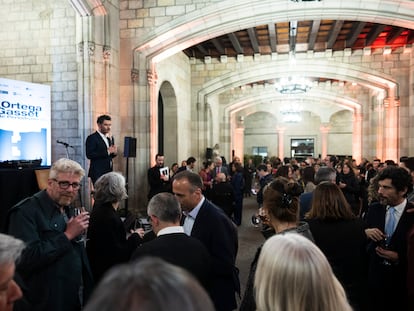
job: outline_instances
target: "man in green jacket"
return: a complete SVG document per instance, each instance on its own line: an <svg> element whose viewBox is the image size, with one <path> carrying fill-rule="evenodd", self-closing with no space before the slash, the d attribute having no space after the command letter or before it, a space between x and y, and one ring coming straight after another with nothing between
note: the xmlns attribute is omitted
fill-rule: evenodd
<svg viewBox="0 0 414 311"><path fill-rule="evenodd" d="M84 247L84 242L79 238L89 226L89 215L86 211L75 216L74 210L70 205L76 198L84 171L78 163L68 159L60 159L54 163L50 171L47 188L20 202L10 210L8 221L8 233L24 241L27 246L23 252L21 259L17 266L17 270L23 281L24 296L30 305L30 311L79 311L87 298L92 287L92 278Z"/></svg>

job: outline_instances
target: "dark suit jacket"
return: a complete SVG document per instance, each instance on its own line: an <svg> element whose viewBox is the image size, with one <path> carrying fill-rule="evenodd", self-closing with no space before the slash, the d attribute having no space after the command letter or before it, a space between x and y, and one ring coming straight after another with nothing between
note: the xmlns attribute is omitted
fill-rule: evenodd
<svg viewBox="0 0 414 311"><path fill-rule="evenodd" d="M200 240L207 248L212 258L212 282L210 290L210 295L214 303L217 310L232 310L237 307L235 293L240 291L240 287L237 268L235 267L235 263L238 247L238 243L237 230L235 226L222 210L217 207L209 201L205 200L199 211L194 223L191 234L194 237Z"/></svg>
<svg viewBox="0 0 414 311"><path fill-rule="evenodd" d="M136 248L141 242L139 235L135 233L126 238L126 232L123 224L119 216L113 208L111 203L107 203L102 205L95 204L91 213L90 222L87 234L89 239L86 246L87 253L95 280L98 282L106 271L117 264L129 261L131 255Z"/></svg>
<svg viewBox="0 0 414 311"><path fill-rule="evenodd" d="M310 211L312 203L313 196L313 192L309 192L305 193L302 193L299 198L300 202L300 220L304 220L305 218L306 213Z"/></svg>
<svg viewBox="0 0 414 311"><path fill-rule="evenodd" d="M171 182L169 181L167 182L160 178L160 171L159 171L161 167L155 166L153 166L148 170L147 175L149 186L148 200L149 200L155 195L162 192L171 192Z"/></svg>
<svg viewBox="0 0 414 311"><path fill-rule="evenodd" d="M134 260L146 256L153 256L158 257L170 263L183 268L197 278L207 291L209 290L209 285L211 277L211 259L207 249L198 239L188 236L184 233L172 233L161 235L153 240L143 244L136 249L131 258Z"/></svg>
<svg viewBox="0 0 414 311"><path fill-rule="evenodd" d="M112 158L116 156L115 154L108 154L107 146L98 132L95 132L87 137L86 142L86 155L90 162L90 166L88 175L91 179L93 183L101 176L104 174L112 171Z"/></svg>
<svg viewBox="0 0 414 311"><path fill-rule="evenodd" d="M233 187L230 182L226 181L227 182L221 182L214 184L212 189L211 196L211 200L214 204L222 209L225 212L226 216L227 214L230 218L233 213L234 209L234 206L235 196Z"/></svg>
<svg viewBox="0 0 414 311"><path fill-rule="evenodd" d="M404 307L407 305L407 285L406 281L407 273L407 237L409 230L414 226L414 213L407 213L407 208L413 208L412 204L408 203L403 212L388 246L389 249L397 252L399 257L399 262L390 266L382 264L384 260L375 253L375 248L378 244L370 240L368 247L369 263L369 271L368 275L370 299L372 309L379 310L408 310ZM386 211L386 207L378 203L374 203L369 207L367 215L365 219L368 228L377 228L384 232ZM384 299L377 299L380 297L384 297Z"/></svg>
<svg viewBox="0 0 414 311"><path fill-rule="evenodd" d="M229 171L227 167L225 166L221 166L220 173L224 173L226 176L227 178L229 174ZM211 175L213 179L214 180L217 174L217 170L218 169L214 168L211 173Z"/></svg>

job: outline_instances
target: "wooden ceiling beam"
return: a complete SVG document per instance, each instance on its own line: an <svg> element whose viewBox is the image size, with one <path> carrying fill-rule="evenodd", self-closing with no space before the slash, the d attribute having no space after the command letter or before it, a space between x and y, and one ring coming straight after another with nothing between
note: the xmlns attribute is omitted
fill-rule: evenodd
<svg viewBox="0 0 414 311"><path fill-rule="evenodd" d="M239 54L243 54L243 49L240 44L238 39L234 33L229 33L228 36L234 48L238 55Z"/></svg>
<svg viewBox="0 0 414 311"><path fill-rule="evenodd" d="M220 54L220 55L224 55L225 54L225 50L217 38L214 38L211 40L213 44Z"/></svg>
<svg viewBox="0 0 414 311"><path fill-rule="evenodd" d="M373 43L385 28L387 26L385 25L379 24L375 26L371 29L371 30L367 35L365 43L366 46L369 46L373 44Z"/></svg>
<svg viewBox="0 0 414 311"><path fill-rule="evenodd" d="M396 28L394 27L389 33L386 38L386 44L392 44L405 30L405 28Z"/></svg>
<svg viewBox="0 0 414 311"><path fill-rule="evenodd" d="M365 26L366 24L366 22L355 22L353 25L351 30L347 38L346 39L346 48L351 48L355 43Z"/></svg>
<svg viewBox="0 0 414 311"><path fill-rule="evenodd" d="M407 42L405 43L410 44L414 43L414 30L409 30L408 33L407 38Z"/></svg>
<svg viewBox="0 0 414 311"><path fill-rule="evenodd" d="M333 26L329 35L329 37L327 43L327 49L332 49L342 28L344 21L342 20L337 20L333 25Z"/></svg>
<svg viewBox="0 0 414 311"><path fill-rule="evenodd" d="M195 46L197 47L197 48L203 55L204 56L209 55L209 52L201 45L203 44L199 44Z"/></svg>
<svg viewBox="0 0 414 311"><path fill-rule="evenodd" d="M260 53L258 41L257 40L255 28L248 28L247 31L250 41L251 44L253 48L254 53Z"/></svg>
<svg viewBox="0 0 414 311"><path fill-rule="evenodd" d="M273 53L277 51L276 49L277 39L276 30L275 30L277 23L276 25L271 23L269 25L268 23L269 38L271 50Z"/></svg>
<svg viewBox="0 0 414 311"><path fill-rule="evenodd" d="M316 41L320 26L321 21L319 20L314 20L312 23L311 29L309 35L308 44L308 48L309 50L313 50Z"/></svg>

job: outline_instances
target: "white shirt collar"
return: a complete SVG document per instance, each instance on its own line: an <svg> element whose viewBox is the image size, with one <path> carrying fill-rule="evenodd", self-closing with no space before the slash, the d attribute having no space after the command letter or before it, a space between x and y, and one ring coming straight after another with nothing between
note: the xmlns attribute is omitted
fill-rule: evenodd
<svg viewBox="0 0 414 311"><path fill-rule="evenodd" d="M98 132L106 144L108 148L109 146L108 137L102 133L98 130L97 132Z"/></svg>
<svg viewBox="0 0 414 311"><path fill-rule="evenodd" d="M167 227L162 229L158 232L157 236L169 234L176 233L184 233L184 230L182 226L170 226L172 227Z"/></svg>

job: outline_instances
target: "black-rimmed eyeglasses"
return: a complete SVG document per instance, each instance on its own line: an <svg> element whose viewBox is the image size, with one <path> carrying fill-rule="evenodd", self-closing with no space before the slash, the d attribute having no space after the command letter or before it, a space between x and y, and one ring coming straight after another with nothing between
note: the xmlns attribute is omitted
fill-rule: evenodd
<svg viewBox="0 0 414 311"><path fill-rule="evenodd" d="M71 183L67 181L59 181L56 179L52 179L58 184L61 189L65 190L69 188L71 185L73 190L77 190L81 187L81 183L76 183L78 182Z"/></svg>

